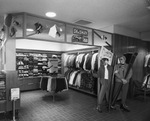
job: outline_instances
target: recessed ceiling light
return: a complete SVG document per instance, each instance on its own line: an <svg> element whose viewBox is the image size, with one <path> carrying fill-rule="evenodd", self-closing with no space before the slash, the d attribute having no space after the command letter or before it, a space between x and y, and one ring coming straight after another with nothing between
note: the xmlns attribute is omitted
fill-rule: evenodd
<svg viewBox="0 0 150 121"><path fill-rule="evenodd" d="M27 28L26 31L31 32L35 31L34 30L30 28Z"/></svg>
<svg viewBox="0 0 150 121"><path fill-rule="evenodd" d="M48 17L55 17L56 15L56 13L52 12L47 12L46 15Z"/></svg>

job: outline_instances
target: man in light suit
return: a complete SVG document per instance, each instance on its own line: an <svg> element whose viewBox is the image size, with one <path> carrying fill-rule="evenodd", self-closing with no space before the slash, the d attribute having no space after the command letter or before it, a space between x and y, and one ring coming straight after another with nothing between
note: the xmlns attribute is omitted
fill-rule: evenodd
<svg viewBox="0 0 150 121"><path fill-rule="evenodd" d="M115 84L114 95L116 94L118 89L121 84L123 84L122 88L121 92L122 90L120 109L121 109L127 112L128 112L130 111L127 105L126 104L126 100L129 84L130 79L132 76L132 70L131 68L127 76L126 75L127 70L128 68L128 64L126 62L126 57L124 56L123 56L119 57L119 59L120 63L116 65L114 70L115 76ZM114 104L113 106L110 107L114 108Z"/></svg>

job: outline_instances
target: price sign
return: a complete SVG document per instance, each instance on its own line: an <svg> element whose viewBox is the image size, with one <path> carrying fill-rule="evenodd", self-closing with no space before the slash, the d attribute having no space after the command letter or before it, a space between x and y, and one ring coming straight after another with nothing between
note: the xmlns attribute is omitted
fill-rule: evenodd
<svg viewBox="0 0 150 121"><path fill-rule="evenodd" d="M16 100L20 98L20 88L12 88L11 91L11 100Z"/></svg>
<svg viewBox="0 0 150 121"><path fill-rule="evenodd" d="M72 42L77 42L88 43L88 37L86 37L78 35L73 35L72 38Z"/></svg>

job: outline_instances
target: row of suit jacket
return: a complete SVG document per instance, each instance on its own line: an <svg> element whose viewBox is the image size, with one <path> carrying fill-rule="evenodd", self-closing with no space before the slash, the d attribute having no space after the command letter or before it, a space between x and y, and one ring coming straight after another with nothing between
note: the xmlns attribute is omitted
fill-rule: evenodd
<svg viewBox="0 0 150 121"><path fill-rule="evenodd" d="M91 92L95 92L94 93L98 90L96 88L97 83L96 79L92 76L92 74L85 72L87 71L81 70L69 70L65 72L65 75L69 85L79 88L87 90Z"/></svg>
<svg viewBox="0 0 150 121"><path fill-rule="evenodd" d="M66 55L64 61L64 66L71 68L78 68L76 69L81 68L84 70L89 71L93 70L91 71L98 71L98 53L80 53L82 54L74 55L76 54Z"/></svg>
<svg viewBox="0 0 150 121"><path fill-rule="evenodd" d="M66 78L62 77L56 78L58 77L54 77L48 76L50 77L42 77L40 84L40 88L43 90L45 90L49 92L55 92L55 93L63 91L68 90L68 84Z"/></svg>

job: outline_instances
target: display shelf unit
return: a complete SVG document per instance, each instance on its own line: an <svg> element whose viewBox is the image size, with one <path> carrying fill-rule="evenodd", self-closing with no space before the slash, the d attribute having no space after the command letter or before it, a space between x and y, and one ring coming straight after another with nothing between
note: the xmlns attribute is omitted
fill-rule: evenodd
<svg viewBox="0 0 150 121"><path fill-rule="evenodd" d="M47 63L48 59L47 54L43 54L29 53L23 53L20 52L16 53L16 61L17 63L16 68L18 71L18 75L21 79L21 77L38 76L43 74L42 66L47 66Z"/></svg>
<svg viewBox="0 0 150 121"><path fill-rule="evenodd" d="M4 73L0 73L0 112L6 112L6 74Z"/></svg>
<svg viewBox="0 0 150 121"><path fill-rule="evenodd" d="M0 112L7 112L12 111L13 105L11 99L11 95L10 90L13 88L18 88L18 82L17 75L17 71L6 71L5 74L1 75L3 74L0 74ZM20 100L19 98L16 102L15 108L16 110L20 109ZM2 89L1 86L1 85L2 85ZM3 85L1 84L3 84L5 85Z"/></svg>
<svg viewBox="0 0 150 121"><path fill-rule="evenodd" d="M34 90L39 89L40 85L40 81L42 76L44 75L48 75L47 69L42 68L45 67L49 66L48 65L48 62L49 58L52 58L52 55L57 55L57 58L60 60L58 66L58 73L61 74L61 56L62 53L60 52L41 51L39 50L17 50L16 53L16 69L18 73L18 77L19 85L21 91Z"/></svg>

